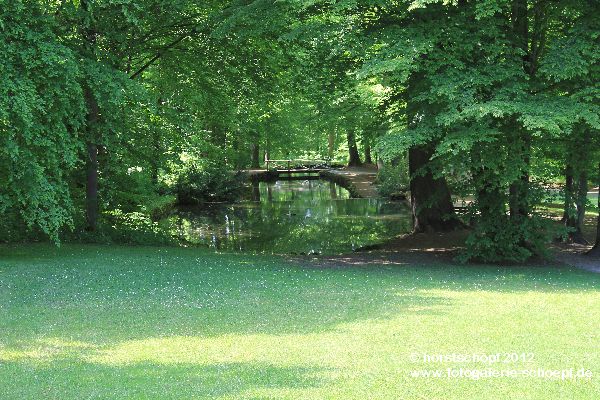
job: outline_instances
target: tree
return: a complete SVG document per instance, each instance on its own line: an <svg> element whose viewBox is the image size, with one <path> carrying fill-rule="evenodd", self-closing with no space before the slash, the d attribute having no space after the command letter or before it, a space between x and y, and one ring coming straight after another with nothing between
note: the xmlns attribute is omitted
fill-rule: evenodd
<svg viewBox="0 0 600 400"><path fill-rule="evenodd" d="M77 166L84 112L84 97L78 81L83 72L76 55L55 36L56 23L39 4L15 0L3 4L0 10L0 57L3 61L0 65L0 185L0 210L3 215L12 215L31 228L38 228L57 242L61 228L73 224L72 212L73 203L68 183L70 172Z"/></svg>
<svg viewBox="0 0 600 400"><path fill-rule="evenodd" d="M600 256L600 162L598 165L598 192L597 205L599 214L597 220L596 239L595 244L592 249L588 252L588 255L595 256Z"/></svg>

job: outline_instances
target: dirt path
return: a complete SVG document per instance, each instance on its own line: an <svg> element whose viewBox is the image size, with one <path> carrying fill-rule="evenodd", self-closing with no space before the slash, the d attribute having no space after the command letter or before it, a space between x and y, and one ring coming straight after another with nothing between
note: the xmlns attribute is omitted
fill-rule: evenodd
<svg viewBox="0 0 600 400"><path fill-rule="evenodd" d="M346 167L342 169L332 169L320 172L322 177L332 180L348 189L353 196L363 198L375 198L380 197L375 186L375 182L377 175L377 170L375 166L364 166L362 167Z"/></svg>
<svg viewBox="0 0 600 400"><path fill-rule="evenodd" d="M600 273L600 258L586 255L585 253L590 250L592 246L573 244L557 244L552 248L555 259L564 264L593 272Z"/></svg>

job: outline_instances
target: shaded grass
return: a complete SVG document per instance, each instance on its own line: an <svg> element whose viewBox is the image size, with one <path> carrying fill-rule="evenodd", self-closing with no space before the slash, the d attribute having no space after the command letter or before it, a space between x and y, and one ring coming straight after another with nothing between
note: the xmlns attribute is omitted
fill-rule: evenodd
<svg viewBox="0 0 600 400"><path fill-rule="evenodd" d="M44 245L0 246L0 399L81 399L85 398L214 399L597 399L600 392L600 275L575 270L543 267L406 266L380 265L329 269L299 266L277 257L216 254L196 249L99 246L65 246L59 249ZM529 378L465 379L411 378L412 369L443 369L450 367L481 368L587 368L596 375L588 380L554 380ZM533 361L496 365L411 362L411 354L492 353L530 352L535 354Z"/></svg>
<svg viewBox="0 0 600 400"><path fill-rule="evenodd" d="M584 237L591 243L595 243L596 239L597 226L598 220L598 210L593 208L586 210L585 217L583 223L582 229ZM563 217L564 207L560 205L556 204L551 206L539 207L539 211L544 215L549 218L553 219L558 222Z"/></svg>

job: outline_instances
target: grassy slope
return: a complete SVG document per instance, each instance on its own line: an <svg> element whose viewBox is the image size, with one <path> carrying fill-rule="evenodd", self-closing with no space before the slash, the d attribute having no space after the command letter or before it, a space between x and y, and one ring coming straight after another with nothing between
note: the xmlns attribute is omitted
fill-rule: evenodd
<svg viewBox="0 0 600 400"><path fill-rule="evenodd" d="M65 246L61 249L40 245L0 248L0 399L191 399L454 399L600 399L600 275L568 269L471 267L430 267L392 266L334 269L323 269L295 266L280 258L237 255L216 255L195 249ZM412 368L489 367L481 364L438 364L410 363L410 353L490 353L514 351L535 353L534 362L498 365L493 368L589 368L595 375L591 380L573 381L526 379L460 380L411 378L409 372Z"/></svg>

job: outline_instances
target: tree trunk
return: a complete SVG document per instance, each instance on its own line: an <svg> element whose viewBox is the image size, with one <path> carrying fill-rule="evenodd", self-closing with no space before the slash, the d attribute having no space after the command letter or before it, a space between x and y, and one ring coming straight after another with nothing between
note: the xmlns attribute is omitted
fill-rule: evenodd
<svg viewBox="0 0 600 400"><path fill-rule="evenodd" d="M251 168L260 168L260 150L259 143L256 141L251 144Z"/></svg>
<svg viewBox="0 0 600 400"><path fill-rule="evenodd" d="M333 160L334 153L335 139L335 133L334 131L330 131L328 135L328 156L330 161Z"/></svg>
<svg viewBox="0 0 600 400"><path fill-rule="evenodd" d="M577 214L575 219L576 223L574 228L576 229L570 233L571 239L574 243L585 244L590 244L585 238L583 234L583 226L585 221L585 217L587 197L588 181L587 176L587 172L584 168L579 175L579 181L576 198L576 210Z"/></svg>
<svg viewBox="0 0 600 400"><path fill-rule="evenodd" d="M509 205L510 215L512 219L526 218L529 214L530 203L529 194L530 177L529 173L530 161L531 141L527 132L526 132L518 128L519 130L515 139L518 147L515 150L519 156L523 163L523 169L519 178L509 185Z"/></svg>
<svg viewBox="0 0 600 400"><path fill-rule="evenodd" d="M384 164L383 160L379 157L377 157L377 161L376 166L377 164L377 169L380 170L383 168Z"/></svg>
<svg viewBox="0 0 600 400"><path fill-rule="evenodd" d="M574 186L575 176L572 165L567 165L565 175L566 179L565 192L565 202L564 207L563 222L566 228L569 229L568 238L569 243L587 244L582 231L585 216L587 193L587 174L584 170L579 172L578 183L577 190Z"/></svg>
<svg viewBox="0 0 600 400"><path fill-rule="evenodd" d="M564 202L564 209L562 221L567 227L572 225L571 220L574 213L573 205L574 183L574 176L572 164L568 163L565 169L565 185L564 194L565 199Z"/></svg>
<svg viewBox="0 0 600 400"><path fill-rule="evenodd" d="M88 142L87 145L86 179L86 209L87 231L94 231L97 225L98 211L99 210L98 203L98 163L97 159L98 153L98 148L96 144Z"/></svg>
<svg viewBox="0 0 600 400"><path fill-rule="evenodd" d="M589 163L591 142L590 132L583 127L584 131L574 130L574 137L569 143L567 155L567 185L565 196L565 225L569 230L569 243L588 244L583 234L583 227L585 218L588 184L588 167Z"/></svg>
<svg viewBox="0 0 600 400"><path fill-rule="evenodd" d="M349 153L349 157L348 166L351 167L361 166L362 164L358 150L354 131L348 129L347 134L348 147Z"/></svg>
<svg viewBox="0 0 600 400"><path fill-rule="evenodd" d="M446 231L455 229L462 225L456 217L449 189L444 178L436 178L428 167L433 151L432 147L420 146L415 146L409 150L409 164L411 200L413 217L413 233L421 232Z"/></svg>
<svg viewBox="0 0 600 400"><path fill-rule="evenodd" d="M98 190L98 146L99 138L96 130L100 117L100 111L98 103L90 87L86 85L84 88L84 97L86 104L87 111L86 120L86 184L86 214L87 230L92 231L96 230L99 211ZM95 57L97 37L97 33L93 25L93 14L89 7L89 0L81 0L81 6L84 13L89 22L85 23L82 22L80 31L83 38L86 52L89 57Z"/></svg>
<svg viewBox="0 0 600 400"><path fill-rule="evenodd" d="M100 117L100 112L98 104L90 88L85 88L84 93L87 108L86 127L87 139L86 150L86 213L87 231L93 231L96 229L99 210L98 189L98 146L96 142L97 139L95 129Z"/></svg>
<svg viewBox="0 0 600 400"><path fill-rule="evenodd" d="M598 181L597 183L599 187L598 188L598 197L597 201L598 209L599 213L597 221L597 228L595 244L593 248L588 252L588 255L596 257L600 257L600 162L598 165Z"/></svg>
<svg viewBox="0 0 600 400"><path fill-rule="evenodd" d="M515 220L519 223L518 219L525 218L529 215L529 155L531 144L531 140L525 129L520 128L518 122L514 121L511 125L511 129L516 129L516 150L523 161L524 166L520 177L509 185L509 207L511 219ZM513 27L512 38L513 46L520 49L523 55L523 70L533 78L534 71L530 69L530 64L531 60L529 48L528 0L512 0L511 19Z"/></svg>
<svg viewBox="0 0 600 400"><path fill-rule="evenodd" d="M364 148L365 162L367 164L373 164L372 156L371 151L371 147L369 142L365 140Z"/></svg>
<svg viewBox="0 0 600 400"><path fill-rule="evenodd" d="M450 231L463 225L456 216L448 185L444 177L435 177L430 167L430 161L434 153L435 146L432 142L411 147L408 151L408 162L410 181L410 191L413 221L413 233L440 231ZM423 92L428 90L428 84L422 73L413 73L409 79L406 102L407 126L410 129L418 126L424 119L429 117L428 112L435 113L434 105L422 103L414 100ZM399 156L390 162L392 166L397 166L401 158Z"/></svg>

